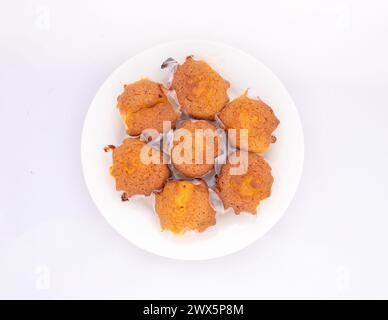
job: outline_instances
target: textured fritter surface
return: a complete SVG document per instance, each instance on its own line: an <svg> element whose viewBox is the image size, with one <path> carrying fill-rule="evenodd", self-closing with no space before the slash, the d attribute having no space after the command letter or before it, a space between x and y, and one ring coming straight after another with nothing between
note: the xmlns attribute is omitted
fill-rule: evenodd
<svg viewBox="0 0 388 320"><path fill-rule="evenodd" d="M162 189L165 182L170 177L170 171L167 165L162 162L163 154L159 151L154 151L158 158L160 156L160 164L151 163L147 164L142 161L141 155L142 151L146 154L151 155L152 149L144 142L138 139L133 138L129 138L124 140L123 144L113 150L113 164L111 167L111 175L115 178L116 184L116 190L124 192L126 197L130 197L134 195L150 195L152 191L158 190Z"/></svg>
<svg viewBox="0 0 388 320"><path fill-rule="evenodd" d="M177 171L189 177L202 177L214 168L214 161L218 154L218 142L219 138L217 132L217 128L212 124L203 120L197 121L187 120L182 123L180 128L174 132L175 140L174 145L171 151L172 155L172 162ZM179 163L179 159L185 143L190 143L191 139L191 158L189 159L192 163ZM187 130L188 137L181 136L179 141L178 138L182 130ZM185 141L189 137L189 141Z"/></svg>
<svg viewBox="0 0 388 320"><path fill-rule="evenodd" d="M227 91L230 85L228 81L225 80L204 61L199 61L195 60L191 57L187 57L185 61L182 65L179 65L175 73L171 88L175 91L179 102L183 110L189 115L197 119L214 120L215 114L223 108L229 100L227 93Z"/></svg>
<svg viewBox="0 0 388 320"><path fill-rule="evenodd" d="M208 186L203 180L197 183L181 180L169 180L161 193L156 194L156 198L155 209L160 219L160 223L163 230L169 230L176 234L182 234L186 231L191 230L203 231L216 223L215 215L215 211L210 204Z"/></svg>
<svg viewBox="0 0 388 320"><path fill-rule="evenodd" d="M117 105L121 115L127 127L128 134L133 135L137 135L141 134L143 130L151 128L155 129L159 132L163 132L163 121L171 121L171 124L174 128L178 114L174 110L167 98L164 89L161 84L152 81L148 79L142 79L138 81L124 86L124 91L117 99L118 103Z"/></svg>
<svg viewBox="0 0 388 320"><path fill-rule="evenodd" d="M221 199L225 209L232 207L237 215L242 211L256 214L257 208L261 200L269 197L271 193L271 189L273 182L273 178L271 174L271 168L267 162L260 156L254 153L248 153L248 168L245 174L239 175L231 175L230 169L239 165L237 164L232 164L229 158L226 164L222 166L221 171L217 178L215 190ZM242 151L238 151L230 157L239 156Z"/></svg>
<svg viewBox="0 0 388 320"><path fill-rule="evenodd" d="M272 109L262 101L249 98L245 94L231 101L220 113L220 119L224 125L226 130L231 129L236 129L236 133L235 137L229 134L229 139L232 144L239 148L243 149L240 143L240 129L248 129L248 150L252 152L257 152L261 153L266 151L271 143L275 142L276 138L272 134L279 124L279 121L274 114Z"/></svg>

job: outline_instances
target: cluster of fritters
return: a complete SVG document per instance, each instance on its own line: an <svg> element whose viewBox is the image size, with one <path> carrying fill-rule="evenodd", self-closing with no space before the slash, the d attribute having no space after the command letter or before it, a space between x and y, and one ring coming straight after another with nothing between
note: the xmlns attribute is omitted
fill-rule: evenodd
<svg viewBox="0 0 388 320"><path fill-rule="evenodd" d="M236 149L222 166L216 178L213 189L218 195L225 209L232 208L236 214L244 211L255 215L260 201L270 196L273 179L270 166L259 153L264 153L276 139L273 134L279 123L271 108L262 101L249 98L246 93L230 102L227 92L231 84L221 76L203 60L197 60L190 56L186 58L185 62L177 66L170 88L166 88L161 84L145 79L124 86L124 90L117 100L117 107L131 137L126 138L120 146L108 146L105 150L112 149L113 163L109 171L116 181L116 190L121 191L123 202L136 195L148 196L155 192L155 211L159 217L162 230L169 230L175 234L181 234L189 230L203 231L216 223L216 212L210 200L209 188L203 177L214 170L216 158L219 154L219 137L215 120L219 118L227 135L229 129L236 129L236 134L228 137L230 142ZM170 121L175 136L181 128L188 130L191 134L192 141L198 138L195 134L195 129L209 129L214 131L214 142L209 149L205 139L201 145L202 150L196 150L197 144L193 143L192 157L200 156L204 158L209 151L213 151L214 159L203 163L176 163L173 156L185 138L175 139L170 152L173 167L184 179L172 179L171 167L162 159L166 156L161 149L157 151L161 161L157 163L145 163L141 159L141 152L156 152L144 140L138 137L145 129L153 129L160 133L163 133L163 121ZM231 169L239 165L234 159L238 157L242 151L247 153L247 168L243 174L233 174ZM174 90L179 104L179 108L174 107L167 94L168 90ZM246 129L248 145L240 145L240 129ZM188 119L183 121L178 121L183 112Z"/></svg>

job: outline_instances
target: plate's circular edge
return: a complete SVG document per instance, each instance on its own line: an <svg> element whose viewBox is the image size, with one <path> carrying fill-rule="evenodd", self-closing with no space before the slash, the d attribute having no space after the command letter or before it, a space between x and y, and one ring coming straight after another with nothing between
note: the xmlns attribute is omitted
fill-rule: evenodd
<svg viewBox="0 0 388 320"><path fill-rule="evenodd" d="M89 106L84 118L81 136L81 142L80 146L81 150L81 164L83 175L87 188L88 192L99 212L113 229L122 237L135 246L147 252L164 258L186 261L201 261L215 259L227 256L238 252L249 247L259 239L268 233L281 219L287 210L294 198L302 177L304 162L304 155L305 151L303 126L296 106L290 94L282 82L274 72L257 58L239 49L224 43L206 40L196 39L191 39L189 40L180 40L163 43L153 46L134 55L123 62L105 79L98 89ZM198 42L216 46L220 46L230 50L236 51L259 64L270 73L283 89L294 111L298 121L298 129L301 142L299 167L298 170L296 183L294 184L292 192L290 192L289 200L281 215L264 231L258 236L241 248L233 250L229 252L223 252L219 254L214 254L210 256L192 257L184 257L159 253L141 245L128 238L119 231L105 214L98 204L98 200L94 196L87 177L86 174L87 171L85 165L84 145L86 125L93 105L99 93L106 83L108 83L123 66L131 60L140 55L148 51L151 51L161 47L170 46L175 44L190 43L194 43Z"/></svg>

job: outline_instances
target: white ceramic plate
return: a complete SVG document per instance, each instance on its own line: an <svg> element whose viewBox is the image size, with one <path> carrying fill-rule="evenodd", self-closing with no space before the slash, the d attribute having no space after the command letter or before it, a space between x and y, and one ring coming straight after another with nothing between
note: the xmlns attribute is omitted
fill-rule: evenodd
<svg viewBox="0 0 388 320"><path fill-rule="evenodd" d="M304 150L303 133L297 110L286 89L278 79L263 63L239 50L221 44L204 41L180 41L157 46L143 52L129 59L111 74L99 90L91 104L85 120L82 137L81 152L83 170L88 189L97 207L109 223L125 238L139 247L158 255L177 259L198 260L220 257L240 250L264 235L281 217L292 200L302 173ZM175 236L166 231L161 231L158 218L153 209L154 197L145 197L123 202L120 197L121 193L115 191L114 179L108 174L111 163L111 154L103 152L103 147L108 144L119 145L126 136L125 129L116 107L117 96L122 92L124 84L133 82L145 76L162 83L167 83L167 72L159 67L166 58L172 57L181 62L190 54L203 58L231 84L229 94L231 98L241 94L246 88L250 88L250 95L257 95L272 107L281 124L275 132L278 141L271 146L268 152L264 155L271 165L274 182L271 197L261 202L258 208L258 216L243 214L239 216L232 214L217 215L217 224L200 234L191 234L183 236Z"/></svg>

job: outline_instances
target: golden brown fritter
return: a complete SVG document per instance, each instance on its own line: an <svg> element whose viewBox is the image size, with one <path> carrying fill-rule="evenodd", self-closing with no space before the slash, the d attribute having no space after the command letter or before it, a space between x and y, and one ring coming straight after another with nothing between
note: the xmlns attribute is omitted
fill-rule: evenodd
<svg viewBox="0 0 388 320"><path fill-rule="evenodd" d="M230 169L239 165L237 164L232 164L231 157L240 156L240 153L245 151L238 151L229 157L227 163L222 166L221 171L217 178L215 190L221 199L225 209L232 207L237 215L238 214L243 211L248 212L252 214L256 214L257 208L261 200L269 197L271 193L271 189L273 182L273 178L271 174L271 168L267 162L260 156L254 153L248 153L247 157L248 161L248 165L246 173L239 175L232 175Z"/></svg>
<svg viewBox="0 0 388 320"><path fill-rule="evenodd" d="M182 234L186 231L191 230L203 231L216 223L215 216L215 211L210 203L208 187L205 181L201 181L197 183L189 181L179 180L170 180L165 186L162 192L156 195L155 209L160 219L160 223L163 230L169 230L176 234Z"/></svg>
<svg viewBox="0 0 388 320"><path fill-rule="evenodd" d="M168 100L162 85L147 79L142 79L138 81L124 86L124 91L118 98L118 106L121 116L127 127L128 134L133 135L137 135L141 134L143 130L151 128L156 130L161 133L163 130L163 121L170 121L173 129L178 115Z"/></svg>
<svg viewBox="0 0 388 320"><path fill-rule="evenodd" d="M278 127L279 121L274 114L273 110L261 100L251 99L245 94L235 99L224 108L220 114L220 118L226 130L231 129L236 129L236 135L234 136L228 133L229 140L233 145L241 149L246 149L241 144L240 138L241 134L240 129L248 129L248 150L252 152L257 152L261 153L266 151L271 143L275 142L276 138L272 135L273 131Z"/></svg>
<svg viewBox="0 0 388 320"><path fill-rule="evenodd" d="M163 157L162 153L158 150L151 149L145 142L135 138L128 138L118 147L113 149L113 164L110 171L116 182L116 190L124 192L123 199L124 200L134 195L150 195L152 191L158 190L162 189L165 182L170 177L170 171L167 165L162 163ZM147 160L153 154L157 156L153 159L158 159L161 164L149 163L142 161L144 154Z"/></svg>
<svg viewBox="0 0 388 320"><path fill-rule="evenodd" d="M215 118L215 114L223 108L229 100L227 93L227 91L230 86L229 82L225 80L204 61L199 61L195 60L191 57L187 57L185 61L182 65L179 65L175 73L171 88L171 89L175 90L178 100L182 108L188 115L197 119L214 120Z"/></svg>
<svg viewBox="0 0 388 320"><path fill-rule="evenodd" d="M182 123L180 128L174 132L174 145L171 151L172 157L171 157L173 165L177 171L189 177L202 177L214 168L215 159L218 155L218 149L219 137L217 133L217 128L212 124L204 120L198 121L187 120ZM189 164L183 157L187 154L183 153L183 148L185 148L186 142L189 147L191 146L191 157L188 157ZM186 133L185 137L180 135Z"/></svg>

